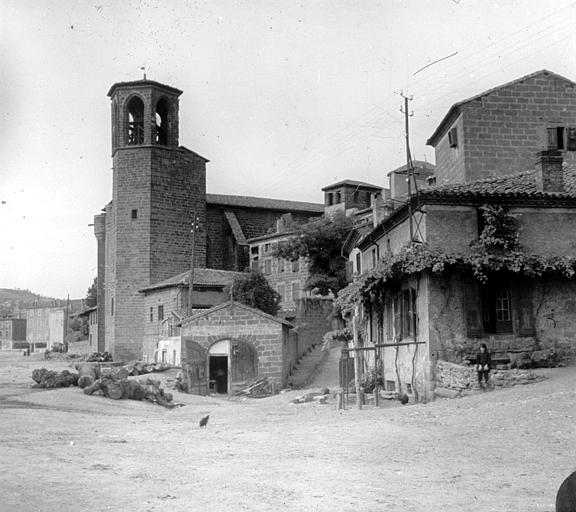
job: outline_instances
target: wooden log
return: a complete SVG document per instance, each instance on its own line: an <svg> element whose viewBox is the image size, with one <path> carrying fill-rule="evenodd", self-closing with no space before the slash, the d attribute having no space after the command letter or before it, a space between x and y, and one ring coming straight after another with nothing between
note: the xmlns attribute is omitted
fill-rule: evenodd
<svg viewBox="0 0 576 512"><path fill-rule="evenodd" d="M98 363L77 363L75 367L79 374L78 385L81 388L91 385L98 379L100 375L100 371Z"/></svg>

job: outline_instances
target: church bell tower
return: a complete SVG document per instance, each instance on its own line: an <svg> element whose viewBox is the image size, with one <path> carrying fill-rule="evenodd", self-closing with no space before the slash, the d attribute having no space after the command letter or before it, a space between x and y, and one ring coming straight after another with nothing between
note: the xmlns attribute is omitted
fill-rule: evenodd
<svg viewBox="0 0 576 512"><path fill-rule="evenodd" d="M144 347L144 323L147 319L144 310L143 295L138 291L154 283L174 276L189 269L192 247L190 230L194 211L201 225L206 223L206 159L179 145L179 133L178 118L180 90L154 81L144 79L139 81L115 83L107 94L111 98L112 118L113 197L106 209L104 284L105 349L112 352L115 360L142 359L143 355L153 353L154 347ZM195 262L198 267L205 266L206 254L205 232L196 232L195 249Z"/></svg>

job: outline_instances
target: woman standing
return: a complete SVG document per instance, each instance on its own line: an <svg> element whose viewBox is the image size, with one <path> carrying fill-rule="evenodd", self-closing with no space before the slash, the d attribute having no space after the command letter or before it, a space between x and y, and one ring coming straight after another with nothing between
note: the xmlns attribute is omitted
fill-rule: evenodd
<svg viewBox="0 0 576 512"><path fill-rule="evenodd" d="M476 361L478 377L478 382L481 388L482 386L482 378L484 378L486 388L488 387L490 368L491 370L491 357L489 352L488 352L486 344L482 343L480 346L480 351L476 357Z"/></svg>

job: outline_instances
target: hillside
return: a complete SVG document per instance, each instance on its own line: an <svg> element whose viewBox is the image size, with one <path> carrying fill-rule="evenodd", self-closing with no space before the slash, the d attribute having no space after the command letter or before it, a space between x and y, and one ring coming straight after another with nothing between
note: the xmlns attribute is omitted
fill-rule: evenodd
<svg viewBox="0 0 576 512"><path fill-rule="evenodd" d="M49 297L44 297L38 294L36 294L28 290L0 288L0 303L9 302L19 302L20 304L27 303L32 303L35 301L51 301L55 299Z"/></svg>

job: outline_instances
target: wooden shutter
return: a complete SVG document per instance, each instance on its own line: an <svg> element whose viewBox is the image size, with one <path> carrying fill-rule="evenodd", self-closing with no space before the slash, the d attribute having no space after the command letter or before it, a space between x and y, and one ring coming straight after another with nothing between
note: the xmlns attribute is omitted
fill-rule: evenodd
<svg viewBox="0 0 576 512"><path fill-rule="evenodd" d="M518 331L517 336L535 336L535 323L532 305L532 300L533 282L528 283L519 283L516 287L516 308Z"/></svg>
<svg viewBox="0 0 576 512"><path fill-rule="evenodd" d="M400 340L403 338L402 325L402 292L398 292L394 298L394 336L395 340Z"/></svg>
<svg viewBox="0 0 576 512"><path fill-rule="evenodd" d="M185 350L185 360L183 364L188 387L188 392L194 394L203 395L207 395L208 390L207 371L207 351L201 346L189 338L183 338Z"/></svg>
<svg viewBox="0 0 576 512"><path fill-rule="evenodd" d="M467 329L467 335L470 337L482 337L482 313L480 289L478 281L472 278L464 281L465 293L466 319Z"/></svg>
<svg viewBox="0 0 576 512"><path fill-rule="evenodd" d="M414 340L416 340L417 332L417 321L416 298L416 291L413 287L409 289L410 299L410 332Z"/></svg>
<svg viewBox="0 0 576 512"><path fill-rule="evenodd" d="M567 148L565 148L569 151L576 151L576 128L572 127L571 127L567 129Z"/></svg>
<svg viewBox="0 0 576 512"><path fill-rule="evenodd" d="M256 349L249 343L241 341L233 341L231 349L231 370L232 374L231 389L233 391L243 388L251 380L257 377L258 374Z"/></svg>

